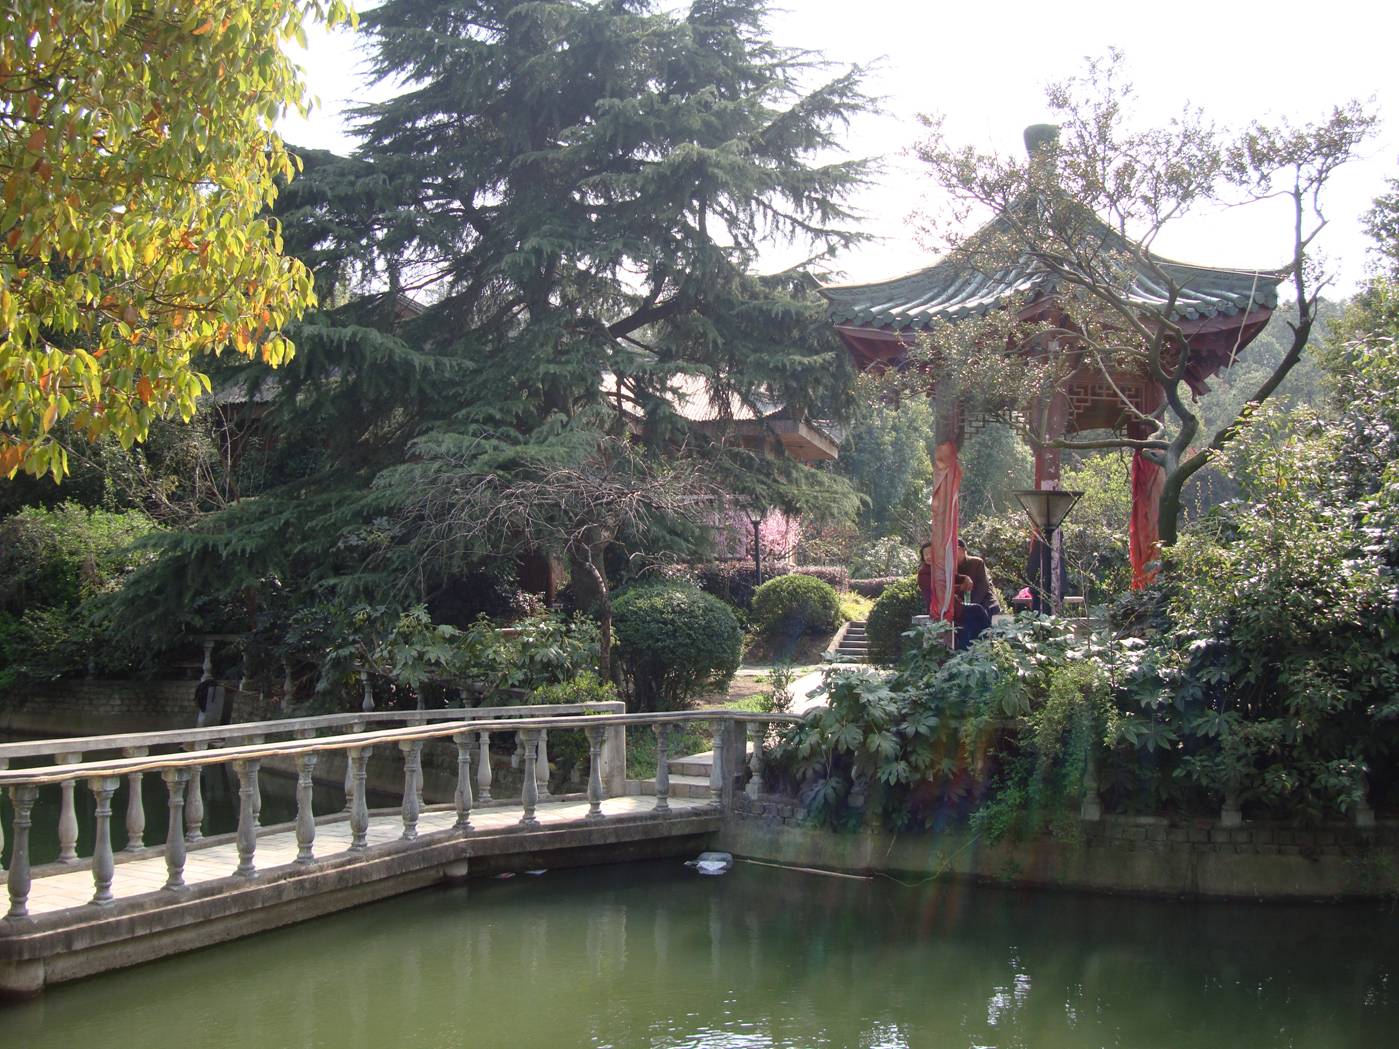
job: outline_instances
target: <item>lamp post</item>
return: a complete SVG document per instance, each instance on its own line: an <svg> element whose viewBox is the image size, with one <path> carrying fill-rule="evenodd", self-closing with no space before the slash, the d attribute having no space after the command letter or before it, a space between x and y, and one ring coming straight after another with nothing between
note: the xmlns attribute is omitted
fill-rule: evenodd
<svg viewBox="0 0 1399 1049"><path fill-rule="evenodd" d="M1041 560L1036 599L1037 610L1043 612L1047 609L1058 614L1062 598L1059 576L1052 571L1052 550L1054 535L1072 508L1083 494L1081 491L1068 491L1053 489L1016 490L1015 495L1041 539L1040 556Z"/></svg>

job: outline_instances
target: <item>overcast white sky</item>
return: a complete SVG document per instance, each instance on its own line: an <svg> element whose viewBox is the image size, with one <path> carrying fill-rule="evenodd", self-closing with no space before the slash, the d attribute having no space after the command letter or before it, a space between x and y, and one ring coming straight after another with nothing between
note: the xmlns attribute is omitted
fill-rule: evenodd
<svg viewBox="0 0 1399 1049"><path fill-rule="evenodd" d="M1350 293L1366 274L1366 242L1358 221L1387 179L1399 173L1399 69L1396 65L1399 10L1391 0L1350 0L1157 4L1128 1L941 3L931 0L788 0L772 21L772 35L780 43L819 51L836 63L878 63L867 82L869 93L882 97L881 112L863 117L845 136L851 155L884 157L887 170L854 201L867 218L866 230L883 238L838 260L847 280L874 280L912 270L932 260L915 241L907 217L925 204L927 180L904 151L919 137L918 112L942 112L952 141L1005 152L1020 150L1023 127L1047 119L1043 85L1081 70L1083 57L1123 49L1143 113L1149 118L1166 117L1193 101L1226 128L1241 127L1253 119L1284 115L1297 122L1320 118L1332 105L1353 98L1372 100L1383 122L1364 159L1337 174L1328 198L1331 224L1318 244L1338 279L1332 294ZM1235 209L1185 222L1158 240L1158 251L1188 261L1226 266L1271 267L1285 263L1290 247L1290 216L1267 207ZM345 104L370 97L357 69L353 34L315 34L303 60L310 89L323 103L309 122L287 120L281 128L289 142L346 152L353 147L341 116Z"/></svg>

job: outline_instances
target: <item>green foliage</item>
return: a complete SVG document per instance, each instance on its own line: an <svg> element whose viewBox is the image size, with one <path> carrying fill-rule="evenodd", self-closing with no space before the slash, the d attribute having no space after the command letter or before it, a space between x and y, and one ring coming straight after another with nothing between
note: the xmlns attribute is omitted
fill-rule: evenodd
<svg viewBox="0 0 1399 1049"><path fill-rule="evenodd" d="M363 20L373 75L415 87L361 111L354 157L302 151L306 169L276 201L288 251L311 267L322 306L292 330L300 353L275 373L260 363L227 368L217 377L231 393L256 393L264 407L258 493L164 538L160 563L129 590L125 617L156 635L204 595L225 606L279 584L347 607L403 594L395 613L420 602L435 610L450 601L461 575L502 559L496 538L426 536L423 516L460 507L460 491L425 508L423 479L486 478L506 491L523 479L547 485L551 468L582 463L621 439L653 468L684 456L744 503L836 516L853 512L854 495L838 474L720 442L676 412L677 401L781 405L795 417L838 418L848 407L849 364L816 296L796 274L758 275L758 253L768 237L793 238L816 259L856 240L844 202L861 183L867 166L835 157L837 129L866 106L857 69L820 75L811 57L769 39L761 0L683 5L636 2L465 0L449 9L419 0L390 0ZM703 555L699 531L662 518L608 541L626 554ZM523 538L506 535L512 556Z"/></svg>
<svg viewBox="0 0 1399 1049"><path fill-rule="evenodd" d="M894 406L879 400L865 407L842 442L837 466L867 502L858 519L862 534L877 536L896 535L908 543L911 524L926 515L927 495L932 483L933 417L925 397L909 397Z"/></svg>
<svg viewBox="0 0 1399 1049"><path fill-rule="evenodd" d="M1069 585L1072 590L1083 594L1091 604L1102 604L1130 588L1129 527L1131 508L1130 475L1130 455L1109 453L1085 457L1062 471L1060 484L1066 489L1084 491L1063 525L1064 551L1068 564ZM1022 532L1023 544L1029 532Z"/></svg>
<svg viewBox="0 0 1399 1049"><path fill-rule="evenodd" d="M52 510L32 506L0 522L0 633L0 687L26 680L49 680L84 669L121 670L128 669L134 653L113 640L109 624L96 614L96 598L115 589L145 557L133 545L157 527L140 511L114 513L64 503Z"/></svg>
<svg viewBox="0 0 1399 1049"><path fill-rule="evenodd" d="M869 612L866 629L869 657L875 663L892 663L897 661L904 648L904 634L909 630L913 616L928 613L922 605L916 577L908 577L886 587Z"/></svg>
<svg viewBox="0 0 1399 1049"><path fill-rule="evenodd" d="M196 369L198 357L231 349L276 365L292 353L281 327L315 301L307 268L283 255L280 231L264 212L296 167L271 126L287 106L307 110L298 69L281 45L305 38L303 24L350 22L354 17L339 0L249 0L234 6L203 0L178 5L19 0L7 6L0 27L0 169L7 173L0 205L0 479L20 470L61 480L68 458L52 427L60 418L91 439L113 434L125 445L144 438L153 419L178 414L187 420L210 384Z"/></svg>
<svg viewBox="0 0 1399 1049"><path fill-rule="evenodd" d="M918 571L918 551L897 537L888 536L864 543L857 547L850 560L849 566L851 577L861 579L887 577L893 575L902 575Z"/></svg>
<svg viewBox="0 0 1399 1049"><path fill-rule="evenodd" d="M618 662L629 709L636 711L658 711L682 709L691 697L705 690L725 687L739 666L743 635L735 615L723 602L692 587L677 584L631 587L617 598L613 612Z"/></svg>
<svg viewBox="0 0 1399 1049"><path fill-rule="evenodd" d="M615 702L618 698L616 687L610 682L603 682L593 671L584 671L567 680L537 687L531 692L528 702L533 705L578 705L588 703Z"/></svg>
<svg viewBox="0 0 1399 1049"><path fill-rule="evenodd" d="M792 639L805 634L829 633L834 630L839 620L840 604L837 592L826 582L806 575L790 574L771 579L754 591L752 617L755 626L766 639Z"/></svg>

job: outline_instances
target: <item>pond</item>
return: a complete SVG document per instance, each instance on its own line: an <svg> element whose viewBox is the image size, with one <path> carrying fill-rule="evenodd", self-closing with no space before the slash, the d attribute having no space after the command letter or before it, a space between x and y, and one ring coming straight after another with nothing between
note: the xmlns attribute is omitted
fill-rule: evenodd
<svg viewBox="0 0 1399 1049"><path fill-rule="evenodd" d="M118 1049L192 1049L247 1045L343 1049L486 1047L939 1047L1194 1049L1331 1048L1390 1045L1399 1019L1399 918L1388 908L1194 904L1028 893L934 883L911 887L884 879L852 880L741 863L725 877L705 878L672 861L549 872L417 893L202 951L56 988L33 1001L0 1007L4 1045L36 1049L97 1045Z"/></svg>

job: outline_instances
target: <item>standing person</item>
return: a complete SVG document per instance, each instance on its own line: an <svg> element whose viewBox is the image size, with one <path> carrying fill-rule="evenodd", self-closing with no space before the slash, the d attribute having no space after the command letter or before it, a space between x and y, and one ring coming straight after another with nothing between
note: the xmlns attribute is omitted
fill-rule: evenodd
<svg viewBox="0 0 1399 1049"><path fill-rule="evenodd" d="M971 583L968 599L971 603L981 606L989 615L994 616L1002 613L998 595L986 564L983 558L970 555L964 540L958 537L959 558L957 570L959 577L967 577Z"/></svg>

